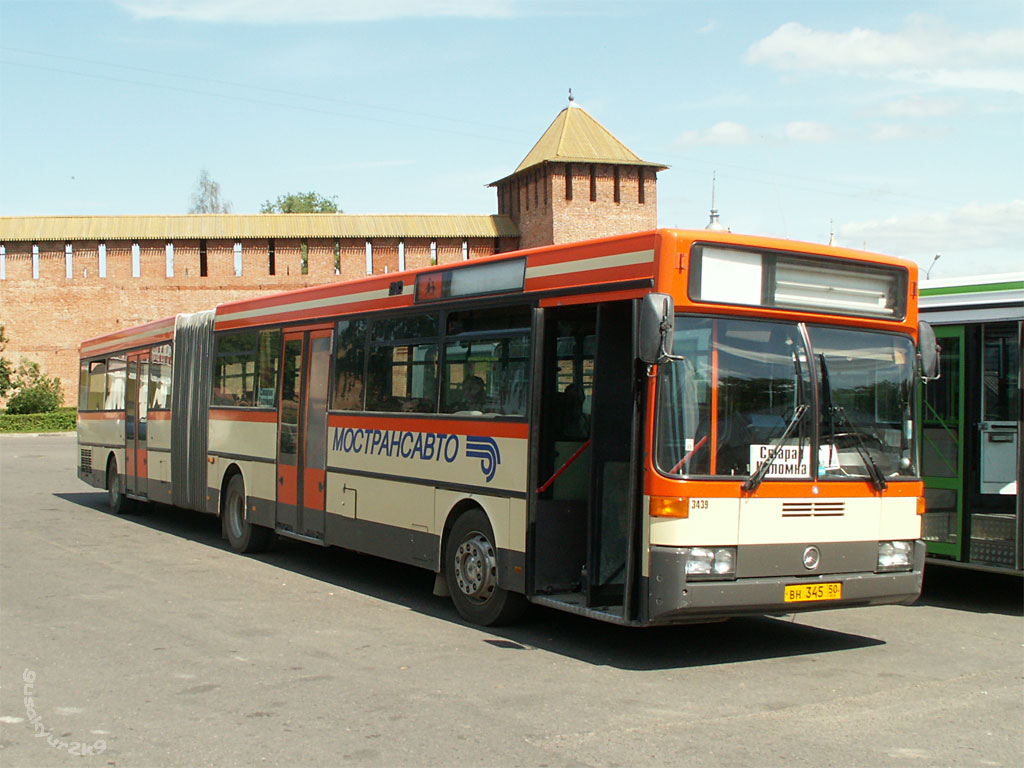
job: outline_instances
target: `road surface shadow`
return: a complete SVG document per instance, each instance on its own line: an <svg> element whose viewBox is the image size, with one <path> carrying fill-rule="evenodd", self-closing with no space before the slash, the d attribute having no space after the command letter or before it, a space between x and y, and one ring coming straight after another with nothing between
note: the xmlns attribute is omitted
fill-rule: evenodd
<svg viewBox="0 0 1024 768"><path fill-rule="evenodd" d="M980 613L988 613L1012 616L1024 616L1024 579L1015 575L976 571L929 561L926 565L922 596L914 605L936 607Z"/></svg>
<svg viewBox="0 0 1024 768"><path fill-rule="evenodd" d="M885 644L880 639L809 626L806 614L797 618L758 616L735 618L720 623L644 628L623 627L533 605L525 617L513 627L478 628L482 642L513 652L541 649L592 664L631 670L659 670L697 667L843 651ZM434 576L430 571L334 547L324 548L279 537L271 551L250 557L282 569L401 606L439 620L465 624L449 599L432 595ZM159 505L148 505L139 513L119 517L127 522L223 550L228 549L217 518L206 514ZM110 514L104 492L56 493L63 500L103 514Z"/></svg>

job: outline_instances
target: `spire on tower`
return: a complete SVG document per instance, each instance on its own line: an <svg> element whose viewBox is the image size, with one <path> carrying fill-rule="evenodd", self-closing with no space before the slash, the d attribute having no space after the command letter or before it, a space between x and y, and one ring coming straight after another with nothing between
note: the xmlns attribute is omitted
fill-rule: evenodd
<svg viewBox="0 0 1024 768"><path fill-rule="evenodd" d="M713 173L712 188L712 197L709 222L704 229L712 231L729 231L719 220L719 214L716 205L716 173Z"/></svg>

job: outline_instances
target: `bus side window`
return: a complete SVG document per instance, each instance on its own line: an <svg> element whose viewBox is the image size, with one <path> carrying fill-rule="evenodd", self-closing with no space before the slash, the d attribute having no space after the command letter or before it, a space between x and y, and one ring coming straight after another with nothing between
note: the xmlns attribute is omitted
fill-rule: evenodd
<svg viewBox="0 0 1024 768"><path fill-rule="evenodd" d="M438 345L436 341L440 320L436 313L421 313L374 321L371 330L371 345L368 355L366 391L366 410L388 412L435 413L437 405Z"/></svg>
<svg viewBox="0 0 1024 768"><path fill-rule="evenodd" d="M526 412L529 375L530 314L527 307L469 310L449 313L443 375L441 412L450 413L524 416Z"/></svg>
<svg viewBox="0 0 1024 768"><path fill-rule="evenodd" d="M106 389L102 409L107 410L123 410L125 406L126 376L126 360L122 357L109 358L106 379Z"/></svg>
<svg viewBox="0 0 1024 768"><path fill-rule="evenodd" d="M78 411L86 410L88 406L89 384L89 364L86 362L80 362L80 369L78 403Z"/></svg>
<svg viewBox="0 0 1024 768"><path fill-rule="evenodd" d="M166 409L170 407L171 370L172 350L170 343L152 348L150 355L149 378L149 409Z"/></svg>
<svg viewBox="0 0 1024 768"><path fill-rule="evenodd" d="M255 394L255 403L257 407L273 408L277 406L277 387L282 345L282 331L276 330L260 330L256 373L255 380L257 388Z"/></svg>
<svg viewBox="0 0 1024 768"><path fill-rule="evenodd" d="M378 346L372 349L369 356L366 407L367 411L431 413L436 411L437 345L430 343L416 345Z"/></svg>
<svg viewBox="0 0 1024 768"><path fill-rule="evenodd" d="M259 350L261 333L253 331L218 336L215 357L212 405L251 407L256 406L256 369Z"/></svg>
<svg viewBox="0 0 1024 768"><path fill-rule="evenodd" d="M365 357L367 321L363 319L355 320L342 320L337 323L335 333L334 387L333 393L332 410L363 410L364 376L364 361Z"/></svg>

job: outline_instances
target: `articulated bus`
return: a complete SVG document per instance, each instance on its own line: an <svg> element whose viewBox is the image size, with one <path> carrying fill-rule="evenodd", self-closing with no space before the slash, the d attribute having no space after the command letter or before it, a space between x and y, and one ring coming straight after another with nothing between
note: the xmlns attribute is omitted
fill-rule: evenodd
<svg viewBox="0 0 1024 768"><path fill-rule="evenodd" d="M943 351L939 378L926 385L922 409L922 470L928 507L922 527L930 561L956 566L1024 575L1024 516L1020 491L1022 479L1022 383L1021 362L1024 319L1024 273L933 280L921 284L920 313L932 326Z"/></svg>
<svg viewBox="0 0 1024 768"><path fill-rule="evenodd" d="M709 231L660 230L525 251L242 300L102 336L81 344L79 477L106 492L115 512L150 501L219 515L230 547L240 552L258 552L278 537L336 546L423 567L435 574L435 594L451 597L463 619L485 625L511 621L531 602L628 626L716 620L735 615L912 602L920 593L926 548L920 534L924 508L915 407L923 371L935 368L935 343L917 317L918 272L914 263L844 249Z"/></svg>

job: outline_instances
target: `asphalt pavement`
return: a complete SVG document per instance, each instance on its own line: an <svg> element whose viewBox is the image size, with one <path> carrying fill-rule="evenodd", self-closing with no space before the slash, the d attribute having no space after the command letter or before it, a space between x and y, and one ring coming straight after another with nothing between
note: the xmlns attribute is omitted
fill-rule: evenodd
<svg viewBox="0 0 1024 768"><path fill-rule="evenodd" d="M493 630L464 624L448 600L432 596L433 576L428 572L341 550L283 541L267 555L241 556L229 551L214 517L163 507L124 517L107 513L105 494L76 479L74 435L0 436L0 760L3 766L701 766L1021 766L1024 762L1024 631L1021 579L928 566L923 597L915 606L885 606L654 629L621 628L545 609L533 609L518 626Z"/></svg>

